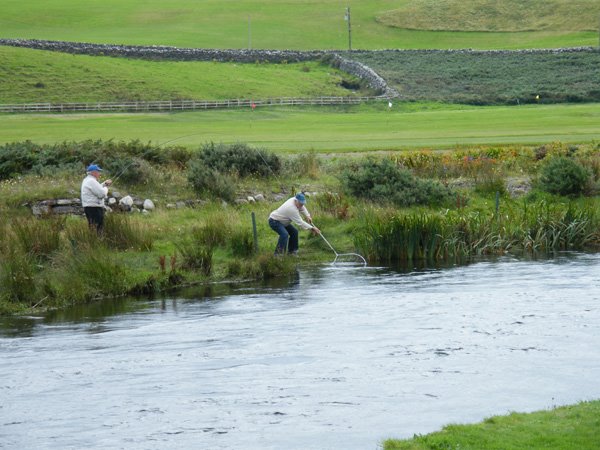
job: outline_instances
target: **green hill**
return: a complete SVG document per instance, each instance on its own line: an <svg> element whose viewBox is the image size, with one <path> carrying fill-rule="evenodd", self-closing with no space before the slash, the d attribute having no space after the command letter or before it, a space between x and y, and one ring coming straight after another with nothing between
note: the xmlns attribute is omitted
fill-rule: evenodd
<svg viewBox="0 0 600 450"><path fill-rule="evenodd" d="M349 75L318 62L308 62L292 64L248 64L197 62L150 61L134 59L89 56L0 46L0 104L48 102L57 103L80 102L147 101L188 99L207 100L244 98L301 97L336 96L350 96L355 92L341 87L343 79L354 86L358 82Z"/></svg>
<svg viewBox="0 0 600 450"><path fill-rule="evenodd" d="M446 1L430 0L433 4L431 11L423 0L350 0L342 2L338 0L238 0L234 2L219 0L86 0L2 0L0 19L0 37L144 45L168 45L182 47L221 48L300 49L348 49L348 28L344 18L347 6L351 7L352 47L358 49L429 48L476 48L483 49L548 48L597 45L598 41L596 29L598 15L594 6L595 0L576 0L583 6L570 9L567 31L551 24L562 23L561 12L571 4L568 0L502 1L497 4L523 5L552 3L561 7L553 17L550 26L539 24L534 28L518 26L514 29L537 29L541 30L510 33L489 31L506 29L506 21L497 9L468 14L470 5L483 4L483 0ZM400 28L402 16L410 5L417 17L432 12L443 21L445 14L455 20L459 15L461 26L447 26L425 23L412 30ZM467 18L486 31L468 31ZM464 31L421 31L430 30L466 30ZM571 27L571 20L581 25Z"/></svg>
<svg viewBox="0 0 600 450"><path fill-rule="evenodd" d="M400 8L386 12L377 16L379 22L386 25L400 28L417 30L486 32L513 32L536 31L561 32L586 31L598 31L598 20L600 13L600 3L596 0L533 0L529 1L517 0L413 0Z"/></svg>

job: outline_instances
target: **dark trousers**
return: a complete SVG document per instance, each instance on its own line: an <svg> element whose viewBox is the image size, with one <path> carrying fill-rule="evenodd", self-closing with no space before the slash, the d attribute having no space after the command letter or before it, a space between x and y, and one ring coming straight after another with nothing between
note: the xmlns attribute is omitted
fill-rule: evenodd
<svg viewBox="0 0 600 450"><path fill-rule="evenodd" d="M290 225L285 226L280 222L270 218L269 221L269 225L279 236L277 246L275 250L275 254L285 254L286 246L289 254L297 252L299 244L298 243L298 230L294 226Z"/></svg>
<svg viewBox="0 0 600 450"><path fill-rule="evenodd" d="M103 229L104 217L104 207L84 207L84 212L88 222L90 228L95 228L98 234L102 233Z"/></svg>

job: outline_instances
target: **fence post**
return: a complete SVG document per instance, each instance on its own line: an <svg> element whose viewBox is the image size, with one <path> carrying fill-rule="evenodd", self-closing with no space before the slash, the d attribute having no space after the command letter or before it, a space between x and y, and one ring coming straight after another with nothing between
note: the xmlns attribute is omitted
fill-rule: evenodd
<svg viewBox="0 0 600 450"><path fill-rule="evenodd" d="M495 202L495 210L496 216L498 219L499 207L500 199L500 195L499 191L496 191Z"/></svg>
<svg viewBox="0 0 600 450"><path fill-rule="evenodd" d="M257 255L258 251L258 239L255 214L254 212L251 213L252 221L253 233L254 247L254 251Z"/></svg>

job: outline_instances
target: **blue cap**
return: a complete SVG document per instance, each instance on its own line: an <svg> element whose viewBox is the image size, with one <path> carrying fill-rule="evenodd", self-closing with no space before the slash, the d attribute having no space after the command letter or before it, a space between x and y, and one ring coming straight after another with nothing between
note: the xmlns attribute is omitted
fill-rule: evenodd
<svg viewBox="0 0 600 450"><path fill-rule="evenodd" d="M300 193L296 194L295 198L300 204L304 205L306 203L306 199L303 193Z"/></svg>
<svg viewBox="0 0 600 450"><path fill-rule="evenodd" d="M101 172L102 170L98 165L93 164L89 166L88 166L86 170L88 172L97 171Z"/></svg>

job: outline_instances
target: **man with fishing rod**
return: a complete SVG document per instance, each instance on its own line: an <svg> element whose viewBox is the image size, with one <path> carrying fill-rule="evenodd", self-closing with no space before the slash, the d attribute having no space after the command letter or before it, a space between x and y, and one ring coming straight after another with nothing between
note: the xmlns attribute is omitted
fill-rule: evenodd
<svg viewBox="0 0 600 450"><path fill-rule="evenodd" d="M98 234L102 234L104 219L104 201L108 194L108 187L112 184L112 180L109 179L101 183L99 182L100 174L102 170L97 164L92 164L85 169L87 174L81 185L81 200L85 215L89 224L90 228L95 228Z"/></svg>
<svg viewBox="0 0 600 450"><path fill-rule="evenodd" d="M285 202L277 209L272 212L269 217L269 225L279 236L277 246L275 251L275 255L283 255L287 249L287 253L291 255L297 255L299 246L298 239L298 230L292 225L292 221L303 229L309 230L316 235L320 234L320 230L312 224L312 219L308 211L305 206L306 198L303 193L299 193ZM301 213L306 219L306 221L302 220Z"/></svg>

